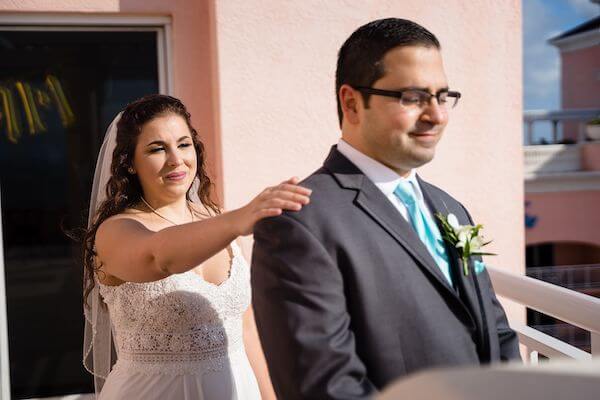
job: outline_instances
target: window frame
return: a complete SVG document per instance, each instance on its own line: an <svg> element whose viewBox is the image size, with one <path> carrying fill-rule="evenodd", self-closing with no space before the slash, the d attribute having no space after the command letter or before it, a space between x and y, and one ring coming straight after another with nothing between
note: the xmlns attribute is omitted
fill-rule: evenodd
<svg viewBox="0 0 600 400"><path fill-rule="evenodd" d="M0 30L21 31L93 31L97 32L126 31L154 31L157 35L157 57L159 92L163 94L172 95L174 91L172 73L172 22L170 16L144 16L109 14L104 15L94 14L90 15L68 14L30 14L9 13L0 15Z"/></svg>
<svg viewBox="0 0 600 400"><path fill-rule="evenodd" d="M0 15L0 30L7 31L71 31L76 32L86 31L103 32L126 31L145 31L156 32L158 77L159 92L163 94L172 95L174 91L172 72L172 20L170 16L145 16L110 14L91 14L47 13L40 14L24 13L5 13ZM7 315L7 306L3 247L2 214L2 208L0 203L0 400L7 400L11 399Z"/></svg>

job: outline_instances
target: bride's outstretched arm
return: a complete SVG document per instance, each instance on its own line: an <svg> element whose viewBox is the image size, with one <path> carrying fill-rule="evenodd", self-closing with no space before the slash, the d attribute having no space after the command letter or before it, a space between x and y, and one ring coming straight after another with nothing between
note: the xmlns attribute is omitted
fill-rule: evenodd
<svg viewBox="0 0 600 400"><path fill-rule="evenodd" d="M96 235L96 248L99 260L102 264L102 271L123 281L136 282L145 282L154 281L176 273L183 273L197 266L224 248L238 236L250 234L255 223L260 219L281 214L282 210L298 210L309 201L310 190L296 185L298 178L293 178L281 184L264 190L244 207L196 222L166 228L157 232L151 231L138 221L124 215L115 216L101 224Z"/></svg>
<svg viewBox="0 0 600 400"><path fill-rule="evenodd" d="M246 353L258 383L262 400L276 400L276 396L271 382L266 361L258 334L254 317L252 306L251 305L244 314L243 323L243 328L244 344L246 349Z"/></svg>

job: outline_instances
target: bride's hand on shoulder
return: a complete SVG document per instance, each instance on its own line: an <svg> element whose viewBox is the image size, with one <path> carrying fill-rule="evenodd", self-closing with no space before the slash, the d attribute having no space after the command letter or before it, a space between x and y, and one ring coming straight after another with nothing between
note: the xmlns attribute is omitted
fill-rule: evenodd
<svg viewBox="0 0 600 400"><path fill-rule="evenodd" d="M280 215L285 210L298 211L305 205L309 203L310 199L311 190L298 185L299 180L297 177L293 177L275 186L266 188L248 204L234 211L239 217L235 220L239 225L240 231L240 235L247 235L251 234L255 223L264 218L276 216Z"/></svg>

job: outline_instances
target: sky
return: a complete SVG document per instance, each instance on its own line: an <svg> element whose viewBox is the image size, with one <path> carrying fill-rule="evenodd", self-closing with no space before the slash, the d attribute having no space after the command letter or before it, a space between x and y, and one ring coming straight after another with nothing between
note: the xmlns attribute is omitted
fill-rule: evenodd
<svg viewBox="0 0 600 400"><path fill-rule="evenodd" d="M524 110L531 110L537 109L556 110L560 108L560 63L559 52L557 48L547 43L547 40L595 17L600 15L600 5L593 3L589 0L522 0L523 18L523 51L524 71L523 75L524 99Z"/></svg>

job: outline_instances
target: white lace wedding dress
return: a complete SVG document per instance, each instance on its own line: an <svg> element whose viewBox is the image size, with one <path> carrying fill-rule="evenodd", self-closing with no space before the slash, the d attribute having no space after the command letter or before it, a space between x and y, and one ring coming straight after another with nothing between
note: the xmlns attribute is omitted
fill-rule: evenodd
<svg viewBox="0 0 600 400"><path fill-rule="evenodd" d="M108 306L117 348L118 358L104 385L99 397L103 400L135 399L155 400L260 399L259 389L245 352L242 335L242 315L249 305L251 298L249 268L238 248L233 243L230 276L220 285L211 284L192 271L171 276L152 283L126 283L119 286L100 286L100 292Z"/></svg>

